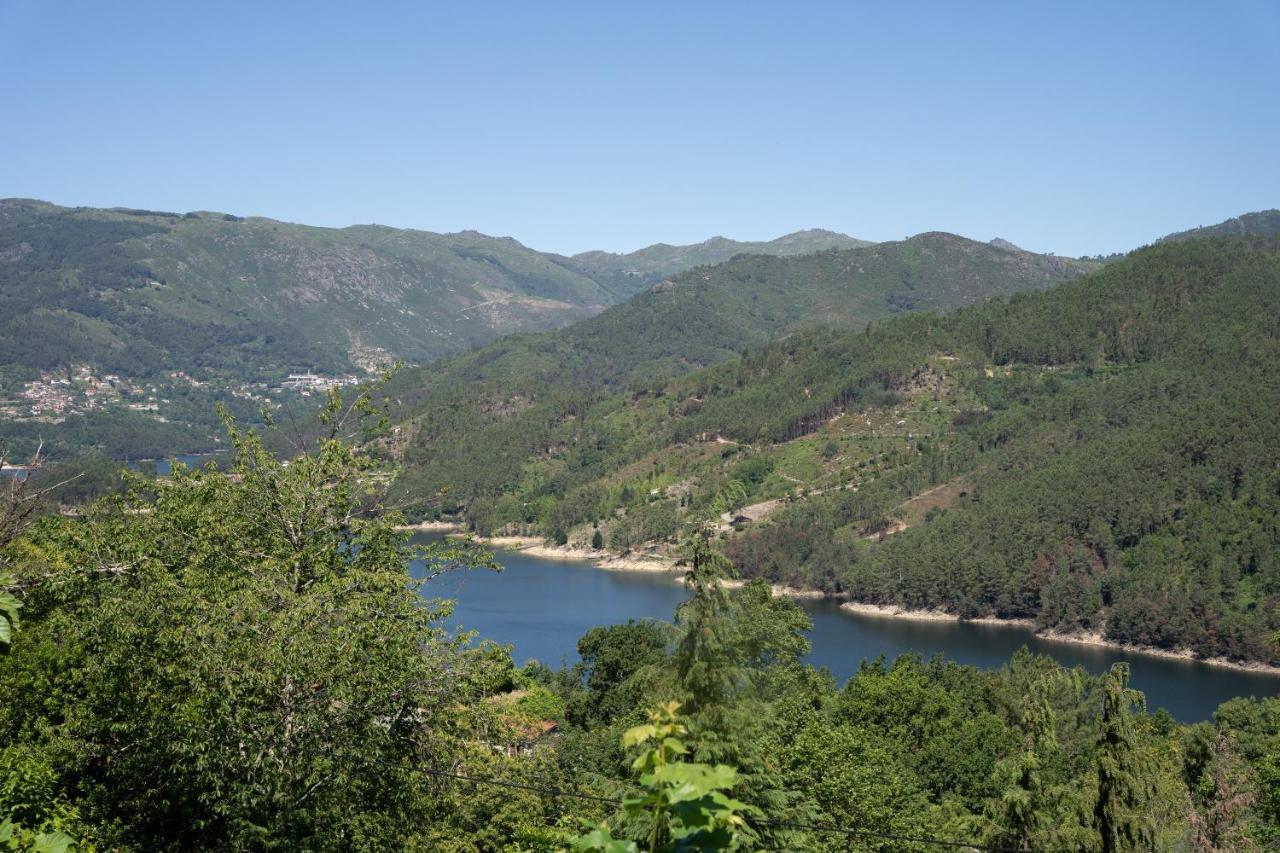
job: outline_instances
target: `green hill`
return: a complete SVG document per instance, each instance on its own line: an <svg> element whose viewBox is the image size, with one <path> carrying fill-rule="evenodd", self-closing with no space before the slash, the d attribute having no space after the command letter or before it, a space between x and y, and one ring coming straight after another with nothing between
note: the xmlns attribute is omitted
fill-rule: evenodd
<svg viewBox="0 0 1280 853"><path fill-rule="evenodd" d="M647 277L614 276L602 266L597 279L513 240L469 232L441 234L368 225L331 229L209 212L174 213L131 209L66 208L34 200L0 199L0 442L12 453L25 456L43 441L59 455L94 448L119 458L213 449L218 431L214 403L227 402L240 417L254 418L259 406L295 408L294 396L271 391L289 372L311 370L331 376L383 367L397 361L426 362L483 344L508 334L553 329L598 313L642 288ZM755 245L715 241L700 247L665 247L642 251L650 270L673 271ZM767 251L799 252L848 239L815 231L760 245Z"/></svg>
<svg viewBox="0 0 1280 853"><path fill-rule="evenodd" d="M11 378L83 363L105 372L141 377L175 370L240 378L277 377L293 368L335 372L399 359L423 363L512 333L553 329L595 314L668 275L744 252L795 254L861 242L828 232L803 232L766 243L738 243L719 238L691 247L654 246L626 256L591 253L573 258L542 254L513 240L467 231L449 235L371 225L332 229L207 212L175 213L129 209L66 208L34 200L0 199L0 364Z"/></svg>
<svg viewBox="0 0 1280 853"><path fill-rule="evenodd" d="M37 201L0 200L0 361L10 372L44 370L85 362L103 371L146 377L166 370L205 371L240 376L277 376L288 369L313 367L331 372L382 359L426 360L515 331L551 328L598 312L621 297L512 240L467 232L445 235L372 226L330 229L211 213L176 214L120 209L62 208Z"/></svg>
<svg viewBox="0 0 1280 853"><path fill-rule="evenodd" d="M553 470L560 449L579 440L575 425L613 391L647 393L672 378L805 328L836 325L855 329L912 309L951 310L996 295L1044 288L1081 274L1088 266L1079 262L996 247L947 234L929 233L904 241L790 258L741 256L719 266L697 268L675 277L617 307L559 332L508 338L444 363L403 373L392 388L406 406L404 454L410 468L402 484L410 494L432 494L447 485L461 502L517 488L527 461ZM628 438L622 426L617 442L644 441L648 436Z"/></svg>
<svg viewBox="0 0 1280 853"><path fill-rule="evenodd" d="M1215 225L1201 227L1171 234L1163 238L1158 242L1165 242L1221 236L1271 236L1280 235L1280 210L1271 209L1263 211L1249 213L1229 219Z"/></svg>

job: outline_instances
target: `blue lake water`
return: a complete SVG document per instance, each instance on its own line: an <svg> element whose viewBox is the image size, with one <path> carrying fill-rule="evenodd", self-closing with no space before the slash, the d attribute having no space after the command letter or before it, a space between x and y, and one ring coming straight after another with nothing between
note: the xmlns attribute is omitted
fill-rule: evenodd
<svg viewBox="0 0 1280 853"><path fill-rule="evenodd" d="M168 476L172 471L173 462L180 462L190 468L199 468L204 466L207 462L216 457L216 452L206 454L180 454L170 458L151 460L139 460L126 463L128 468L138 470L143 462L154 462L155 472L158 476Z"/></svg>
<svg viewBox="0 0 1280 853"><path fill-rule="evenodd" d="M1206 664L1040 639L1024 628L953 622L931 622L852 614L830 601L802 601L802 605L813 619L811 664L828 668L841 681L855 673L862 661L884 655L888 660L912 651L928 658L938 654L960 663L985 668L1001 667L1023 644L1068 666L1078 665L1096 674L1120 659L1131 663L1133 686L1145 692L1151 709L1164 708L1182 722L1206 720L1220 703L1237 695L1280 696L1280 677L1210 666ZM459 627L476 630L485 638L513 646L518 664L533 658L553 666L576 661L576 641L593 626L621 623L632 617L670 620L686 593L678 581L664 574L604 571L585 564L533 557L517 552L497 551L503 572L477 570L449 574L428 583L425 593L457 600L452 622Z"/></svg>

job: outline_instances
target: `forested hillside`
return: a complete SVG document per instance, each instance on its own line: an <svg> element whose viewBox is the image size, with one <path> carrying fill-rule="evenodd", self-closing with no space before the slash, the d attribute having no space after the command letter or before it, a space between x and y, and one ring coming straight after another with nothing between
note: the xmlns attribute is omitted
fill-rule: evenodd
<svg viewBox="0 0 1280 853"><path fill-rule="evenodd" d="M469 232L441 234L368 225L333 230L211 212L176 213L130 209L67 208L28 199L0 199L0 445L23 458L40 445L60 456L91 451L122 459L213 449L217 446L216 404L223 403L245 417L264 407L288 420L312 407L279 390L289 373L313 371L327 381L355 381L398 361L421 362L456 353L511 333L553 329L600 312L669 274L746 251L788 255L863 242L828 232L803 232L766 243L739 243L719 238L693 247L659 246L625 256L589 253L580 261L536 252L513 240Z"/></svg>
<svg viewBox="0 0 1280 853"><path fill-rule="evenodd" d="M381 506L386 466L331 437L284 466L251 435L232 429L233 470L180 471L163 481L138 480L127 495L28 525L26 495L9 492L0 512L0 842L15 850L126 851L205 849L528 851L532 853L715 850L922 851L943 848L1097 851L1271 849L1280 837L1280 700L1235 699L1219 707L1212 722L1181 726L1164 712L1147 713L1123 663L1097 676L1022 652L993 672L910 656L868 662L845 685L801 662L809 647L807 613L760 582L726 589L724 559L696 532L684 544L688 598L670 620L597 626L578 640L579 661L555 670L534 661L518 667L508 649L449 631L449 602L434 597L439 572L487 569L488 553L459 541L415 549ZM328 410L336 427L346 406L336 399Z"/></svg>
<svg viewBox="0 0 1280 853"><path fill-rule="evenodd" d="M401 439L408 471L401 485L408 493L428 495L447 485L458 501L514 491L526 461L541 459L555 468L562 450L580 440L579 421L592 405L610 406L610 393L661 387L666 380L727 359L798 329L835 325L853 329L913 309L953 309L997 295L1045 288L1083 273L1089 264L998 247L947 234L929 233L901 242L788 258L744 256L718 266L695 269L667 281L605 313L556 333L511 337L447 362L402 373L392 389L408 411ZM614 431L619 442L647 441L651 437L620 423Z"/></svg>
<svg viewBox="0 0 1280 853"><path fill-rule="evenodd" d="M10 378L86 363L102 372L141 377L174 370L246 378L269 377L308 368L331 372L400 359L415 363L454 353L509 333L555 328L597 313L671 274L746 252L789 255L866 243L829 232L803 232L766 243L741 243L719 238L694 246L654 246L629 255L587 254L573 258L538 253L509 238L495 238L471 231L443 234L370 225L333 229L207 212L175 213L127 209L65 208L33 200L0 199L0 366Z"/></svg>
<svg viewBox="0 0 1280 853"><path fill-rule="evenodd" d="M1161 239L1162 242L1221 236L1272 236L1280 234L1280 210L1272 209L1249 213L1229 219L1215 225L1201 227L1171 234Z"/></svg>
<svg viewBox="0 0 1280 853"><path fill-rule="evenodd" d="M10 373L31 373L83 362L108 373L147 377L168 370L274 378L285 372L313 367L330 372L351 368L371 358L420 360L450 353L513 331L555 327L596 312L622 297L512 240L467 232L445 235L372 226L330 229L221 214L63 208L39 202L11 199L0 202L0 296L3 319L1 362Z"/></svg>
<svg viewBox="0 0 1280 853"><path fill-rule="evenodd" d="M478 530L532 529L557 539L584 542L595 527L616 551L671 540L688 520L751 510L723 544L745 575L848 594L864 601L946 609L964 616L1034 617L1043 628L1099 632L1112 640L1253 660L1280 660L1267 638L1280 627L1280 540L1274 527L1280 483L1273 452L1280 443L1280 253L1274 240L1250 238L1175 242L1149 248L1078 281L945 315L915 313L862 332L803 333L689 376L582 403L490 409L473 428L456 421L457 441L434 434L409 448L407 482L450 488L441 507L458 503Z"/></svg>

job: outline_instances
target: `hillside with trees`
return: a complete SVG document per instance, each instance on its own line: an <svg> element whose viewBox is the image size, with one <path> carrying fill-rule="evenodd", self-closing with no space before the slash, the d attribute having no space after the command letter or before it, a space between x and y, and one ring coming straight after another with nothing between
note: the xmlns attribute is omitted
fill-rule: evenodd
<svg viewBox="0 0 1280 853"><path fill-rule="evenodd" d="M555 333L510 337L452 360L401 373L391 388L403 407L402 451L408 470L401 486L410 494L429 495L446 486L461 501L513 492L527 459L554 462L561 450L579 441L581 420L592 406L610 407L617 393L643 394L691 371L734 358L773 339L808 328L838 326L853 329L915 309L952 310L993 296L1046 288L1084 273L1090 264L988 245L948 234L930 233L895 243L788 258L749 256L682 274L598 316ZM618 422L614 441L643 443L651 437Z"/></svg>
<svg viewBox="0 0 1280 853"><path fill-rule="evenodd" d="M1161 242L1195 239L1222 236L1273 236L1280 235L1280 209L1253 212L1229 219L1217 224L1174 233L1161 238Z"/></svg>
<svg viewBox="0 0 1280 853"><path fill-rule="evenodd" d="M63 208L41 202L12 199L0 202L0 296L3 300L3 362L9 371L39 371L83 362L109 373L148 377L166 370L259 377L312 367L330 372L353 368L365 358L420 360L450 353L513 331L554 327L597 312L622 297L511 240L467 232L445 235L372 226L330 229L204 212L182 214L126 209Z"/></svg>
<svg viewBox="0 0 1280 853"><path fill-rule="evenodd" d="M140 377L177 369L195 374L274 378L292 369L351 370L368 363L419 362L455 353L510 333L555 328L595 314L670 275L745 253L791 255L866 243L829 232L804 232L769 242L743 243L718 238L695 246L656 246L628 255L587 254L572 258L539 253L507 237L492 237L472 231L444 234L372 225L324 228L211 212L176 213L130 209L67 208L32 200L0 199L0 341L0 364L13 377L84 362L104 372Z"/></svg>
<svg viewBox="0 0 1280 853"><path fill-rule="evenodd" d="M678 380L634 384L627 393L499 406L452 421L439 410L412 425L421 431L406 451L402 487L443 492L432 511L461 512L477 530L534 532L563 542L582 543L596 531L616 551L671 542L690 519L731 517L752 509L722 545L745 575L879 603L942 609L967 617L1033 618L1042 629L1097 633L1110 640L1250 660L1280 661L1268 639L1280 626L1280 545L1273 526L1280 486L1272 458L1280 440L1279 351L1280 250L1270 238L1177 241L1142 250L1096 273L1041 293L1019 295L947 314L914 313L859 332L805 331Z"/></svg>
<svg viewBox="0 0 1280 853"><path fill-rule="evenodd" d="M660 246L626 256L587 253L588 262L540 253L511 240L468 231L449 235L364 224L336 230L204 211L177 213L120 208L67 208L32 200L0 199L0 440L11 453L28 454L43 441L54 454L102 453L122 459L215 449L217 442L216 404L225 403L245 418L265 406L282 418L297 417L312 406L270 394L290 372L366 378L398 361L423 362L467 350L508 334L553 329L598 313L670 274L747 251L791 255L863 242L828 232L805 232L758 244L718 239L692 247ZM52 386L75 385L68 396Z"/></svg>

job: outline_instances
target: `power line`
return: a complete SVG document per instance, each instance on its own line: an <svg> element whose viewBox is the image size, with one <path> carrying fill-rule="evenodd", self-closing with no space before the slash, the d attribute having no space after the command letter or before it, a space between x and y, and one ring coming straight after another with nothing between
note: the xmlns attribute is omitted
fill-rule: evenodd
<svg viewBox="0 0 1280 853"><path fill-rule="evenodd" d="M611 798L585 794L548 787L542 787L522 783L468 776L461 774L432 770L424 768L411 768L398 765L392 765L400 769L413 770L433 777L454 779L476 784L482 784L522 790L538 793L549 794L554 797L572 798L598 802L614 805L621 805L622 801Z"/></svg>
<svg viewBox="0 0 1280 853"><path fill-rule="evenodd" d="M435 778L448 779L479 785L485 785L523 791L555 798L575 799L615 806L623 806L623 800L550 787L475 776L417 766L412 766L350 754L349 759L365 765L418 773ZM988 853L1020 853L1014 848L998 847L972 842L913 836L836 826L772 820L752 821L758 827L800 830L844 835L851 838L864 838L898 842L931 845L938 847L984 851ZM212 731L202 726L193 726L213 736Z"/></svg>
<svg viewBox="0 0 1280 853"><path fill-rule="evenodd" d="M754 821L755 826L841 834L851 837L875 838L881 840L923 844L953 848L986 851L990 853L1018 853L1012 848L994 847L978 843L925 837L919 837L843 827L770 820ZM403 770L415 771L432 777L453 779L473 784L487 785L528 791L534 793L622 806L623 800L586 794L549 787L467 775L418 767L412 767L360 757L352 756L358 761L371 766L385 766Z"/></svg>

